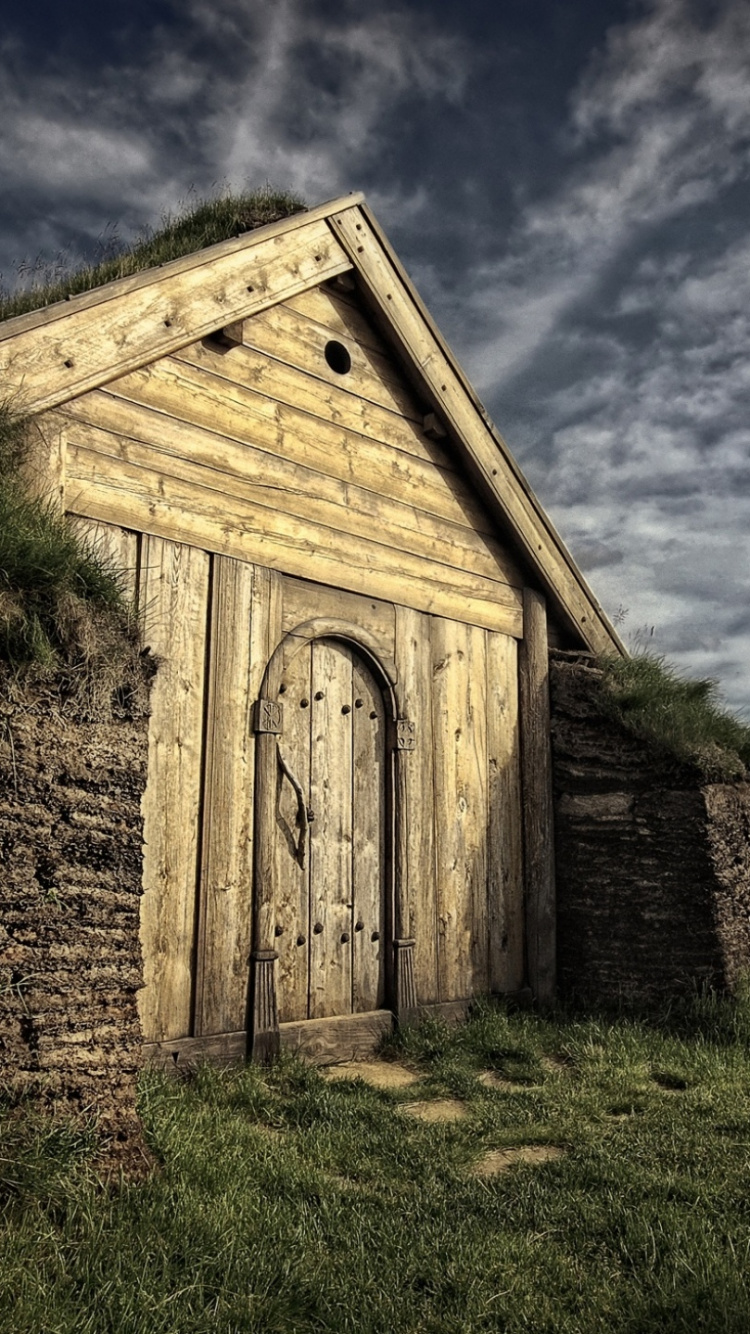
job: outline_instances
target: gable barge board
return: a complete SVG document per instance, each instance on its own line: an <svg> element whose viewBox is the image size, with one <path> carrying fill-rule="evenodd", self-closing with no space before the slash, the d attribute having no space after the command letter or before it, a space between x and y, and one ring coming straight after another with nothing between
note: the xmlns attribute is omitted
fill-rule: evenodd
<svg viewBox="0 0 750 1334"><path fill-rule="evenodd" d="M262 238L250 246L246 237L240 250L231 242L202 251L189 268L175 273L169 267L148 274L150 280L126 295L112 290L117 283L102 289L107 295L97 302L80 306L74 300L61 306L60 317L19 332L9 320L0 343L0 371L7 389L23 412L36 412L52 407L178 349L221 328L278 302L330 275L348 270L350 262L323 219L312 221L304 214L307 224L291 233Z"/></svg>
<svg viewBox="0 0 750 1334"><path fill-rule="evenodd" d="M354 206L331 215L329 225L346 249L370 305L397 338L406 366L411 365L421 380L423 391L451 430L481 491L503 515L517 539L531 570L542 584L568 627L596 652L626 651L521 473L405 273L366 207Z"/></svg>

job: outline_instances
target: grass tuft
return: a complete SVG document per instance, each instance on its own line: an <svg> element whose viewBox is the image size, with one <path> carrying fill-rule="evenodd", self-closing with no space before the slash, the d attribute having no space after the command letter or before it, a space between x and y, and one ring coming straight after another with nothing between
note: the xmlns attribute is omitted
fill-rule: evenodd
<svg viewBox="0 0 750 1334"><path fill-rule="evenodd" d="M255 192L228 193L189 204L176 215L165 215L159 229L145 231L133 244L119 246L111 240L107 248L112 251L98 262L71 267L61 258L55 266L37 265L25 274L25 282L15 293L0 289L0 320L5 320L91 290L115 279L127 277L304 210L305 203L294 195L267 187Z"/></svg>
<svg viewBox="0 0 750 1334"><path fill-rule="evenodd" d="M90 695L97 675L102 689L113 689L126 661L131 664L138 651L137 623L124 591L124 576L107 556L75 531L53 500L33 494L26 473L30 448L29 424L6 405L0 407L0 662L12 673L35 671L38 684L54 679L66 690L80 695L84 686Z"/></svg>
<svg viewBox="0 0 750 1334"><path fill-rule="evenodd" d="M745 778L750 764L750 726L732 715L722 706L717 684L711 679L687 680L661 657L643 654L634 657L605 659L600 664L603 670L603 698L610 714L641 739L656 743L662 752L683 761L695 764L709 781L729 781Z"/></svg>

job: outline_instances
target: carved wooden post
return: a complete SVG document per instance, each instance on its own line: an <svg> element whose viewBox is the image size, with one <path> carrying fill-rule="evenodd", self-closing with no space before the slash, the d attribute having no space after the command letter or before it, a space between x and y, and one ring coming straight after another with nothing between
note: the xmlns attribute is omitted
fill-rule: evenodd
<svg viewBox="0 0 750 1334"><path fill-rule="evenodd" d="M254 822L255 833L253 867L253 946L250 961L251 967L249 1029L249 1057L254 1062L268 1062L279 1054L280 1038L276 997L275 965L278 955L274 948L273 857L272 838L275 814L277 760L277 738L282 729L282 707L271 699L263 698L257 701L255 713L256 747Z"/></svg>
<svg viewBox="0 0 750 1334"><path fill-rule="evenodd" d="M394 946L394 1011L398 1025L412 1022L417 1016L417 998L414 965L414 938L411 934L412 926L409 887L409 871L407 829L408 816L405 775L405 766L409 761L409 753L415 751L415 723L400 718L396 724L395 767L396 772L395 795L396 850Z"/></svg>
<svg viewBox="0 0 750 1334"><path fill-rule="evenodd" d="M544 1004L553 1001L556 984L556 918L552 781L547 627L545 598L534 590L523 589L524 636L520 648L520 687L521 743L528 981L535 999Z"/></svg>

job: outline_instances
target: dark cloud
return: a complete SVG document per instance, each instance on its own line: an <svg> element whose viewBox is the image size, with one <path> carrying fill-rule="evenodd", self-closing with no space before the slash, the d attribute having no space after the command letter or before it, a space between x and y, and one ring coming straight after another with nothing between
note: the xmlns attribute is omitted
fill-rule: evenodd
<svg viewBox="0 0 750 1334"><path fill-rule="evenodd" d="M81 0L61 8L44 1L7 16L2 42L0 166L6 186L0 205L0 267L8 279L14 259L95 253L114 223L126 238L194 193L268 182L302 192L313 202L362 187L574 555L595 574L595 592L613 613L626 606L625 633L703 674L723 674L733 703L750 702L750 559L750 249L746 222L750 197L750 9L743 0L666 0L597 4L590 0L464 0L394 0L383 8L355 0L169 0L92 10Z"/></svg>

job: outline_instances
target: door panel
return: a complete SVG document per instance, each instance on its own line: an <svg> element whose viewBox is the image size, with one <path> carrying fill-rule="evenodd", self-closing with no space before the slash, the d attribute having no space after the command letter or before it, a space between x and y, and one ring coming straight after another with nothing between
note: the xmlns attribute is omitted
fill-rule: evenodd
<svg viewBox="0 0 750 1334"><path fill-rule="evenodd" d="M280 762L277 779L275 845L273 865L280 1021L324 1017L378 1009L385 1001L386 770L385 711L382 693L373 674L353 651L338 641L320 639L298 651L285 672L279 694L284 707L283 735L279 739ZM314 816L303 841L299 794ZM306 840L304 859L299 847Z"/></svg>
<svg viewBox="0 0 750 1334"><path fill-rule="evenodd" d="M385 713L382 693L369 669L360 661L353 662L353 748L354 758L353 781L353 902L354 922L353 945L353 1012L364 1012L378 1008L384 1003L384 981L382 963L384 957L385 885L385 797Z"/></svg>
<svg viewBox="0 0 750 1334"><path fill-rule="evenodd" d="M333 641L319 640L312 644L311 805L315 816L311 831L311 909L312 927L310 957L309 1017L314 1018L351 1012L352 980L352 778L352 662L349 650Z"/></svg>
<svg viewBox="0 0 750 1334"><path fill-rule="evenodd" d="M279 764L276 778L277 784L276 816L277 826L274 863L277 946L279 954L278 973L280 993L283 997L284 1019L295 1020L308 1018L309 952L309 838L305 840L304 859L300 851L302 832L299 821L299 799L291 782ZM284 733L279 739L280 753L309 802L310 782L311 674L311 649L309 645L293 658L285 674L279 695L284 707Z"/></svg>

